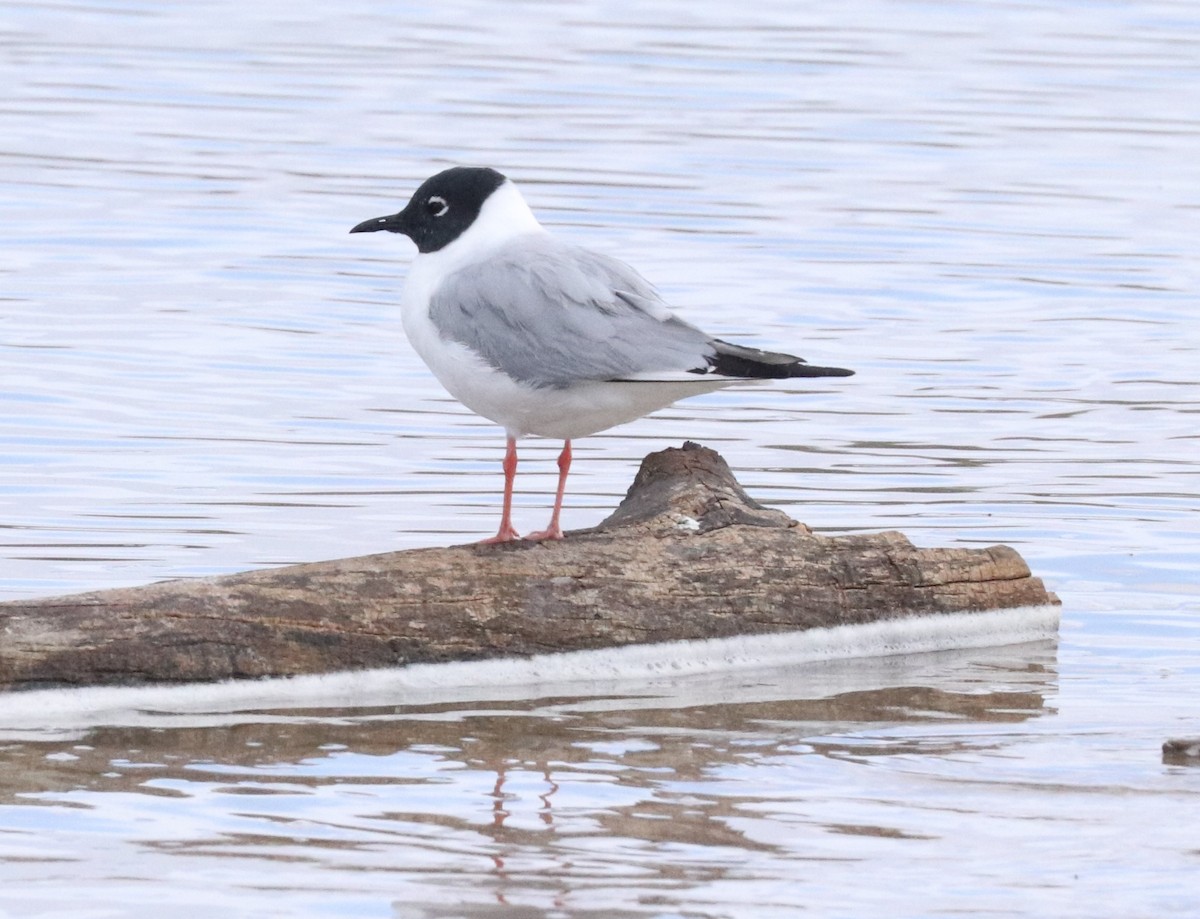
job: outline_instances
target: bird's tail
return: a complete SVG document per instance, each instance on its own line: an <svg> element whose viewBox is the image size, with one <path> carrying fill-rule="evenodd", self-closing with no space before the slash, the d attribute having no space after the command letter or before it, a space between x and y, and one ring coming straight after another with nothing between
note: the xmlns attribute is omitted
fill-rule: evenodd
<svg viewBox="0 0 1200 919"><path fill-rule="evenodd" d="M813 366L796 356L740 346L714 338L711 343L715 352L709 359L710 373L737 378L754 379L777 379L807 377L837 377L853 375L854 371L842 368Z"/></svg>

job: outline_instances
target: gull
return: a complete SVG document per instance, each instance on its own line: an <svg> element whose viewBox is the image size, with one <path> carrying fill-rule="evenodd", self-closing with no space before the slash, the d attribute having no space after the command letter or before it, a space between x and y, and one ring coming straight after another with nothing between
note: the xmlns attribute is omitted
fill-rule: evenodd
<svg viewBox="0 0 1200 919"><path fill-rule="evenodd" d="M408 272L401 304L402 324L414 349L452 396L476 413L502 426L506 433L503 509L498 533L482 543L499 543L521 539L510 519L519 438L529 434L562 440L556 497L548 527L526 538L537 541L563 539L559 520L572 456L571 441L636 419L685 398L752 380L850 376L851 369L814 366L793 355L759 350L716 339L678 317L640 274L619 260L561 240L540 225L515 184L493 168L459 166L442 171L423 182L400 212L358 223L350 233L386 231L409 236L419 251Z"/></svg>

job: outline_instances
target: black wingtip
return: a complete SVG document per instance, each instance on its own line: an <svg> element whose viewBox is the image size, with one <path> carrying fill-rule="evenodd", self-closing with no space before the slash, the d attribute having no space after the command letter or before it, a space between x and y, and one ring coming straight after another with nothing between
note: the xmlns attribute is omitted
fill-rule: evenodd
<svg viewBox="0 0 1200 919"><path fill-rule="evenodd" d="M853 375L855 371L843 368L814 366L793 355L764 351L714 339L711 343L714 347L714 353L708 359L710 373L747 379L773 379L827 377L844 377Z"/></svg>
<svg viewBox="0 0 1200 919"><path fill-rule="evenodd" d="M846 377L855 375L855 371L846 368L830 367L815 367L802 362L795 365L786 365L784 369L789 370L788 377Z"/></svg>

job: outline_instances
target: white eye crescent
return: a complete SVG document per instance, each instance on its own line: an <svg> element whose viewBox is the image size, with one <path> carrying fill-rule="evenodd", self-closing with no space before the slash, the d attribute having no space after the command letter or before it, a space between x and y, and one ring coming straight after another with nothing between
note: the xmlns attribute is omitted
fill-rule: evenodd
<svg viewBox="0 0 1200 919"><path fill-rule="evenodd" d="M449 206L445 199L440 196L435 195L428 198L425 204L426 213L433 217L440 217L448 212Z"/></svg>

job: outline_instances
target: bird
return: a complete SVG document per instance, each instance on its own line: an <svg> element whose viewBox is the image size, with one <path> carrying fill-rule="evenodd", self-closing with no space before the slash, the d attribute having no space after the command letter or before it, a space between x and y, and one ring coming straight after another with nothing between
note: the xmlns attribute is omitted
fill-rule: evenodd
<svg viewBox="0 0 1200 919"><path fill-rule="evenodd" d="M562 440L555 500L548 527L525 538L537 542L563 539L560 518L574 440L639 418L682 399L751 380L850 376L847 368L814 366L793 355L760 350L717 339L677 316L653 287L635 269L617 259L562 240L540 224L513 180L490 167L454 166L425 179L400 212L359 222L349 233L388 232L406 235L417 247L401 296L401 323L412 346L447 391L470 410L502 426L506 435L502 513L498 533L480 543L504 543L520 539L511 519L518 439L530 435Z"/></svg>

